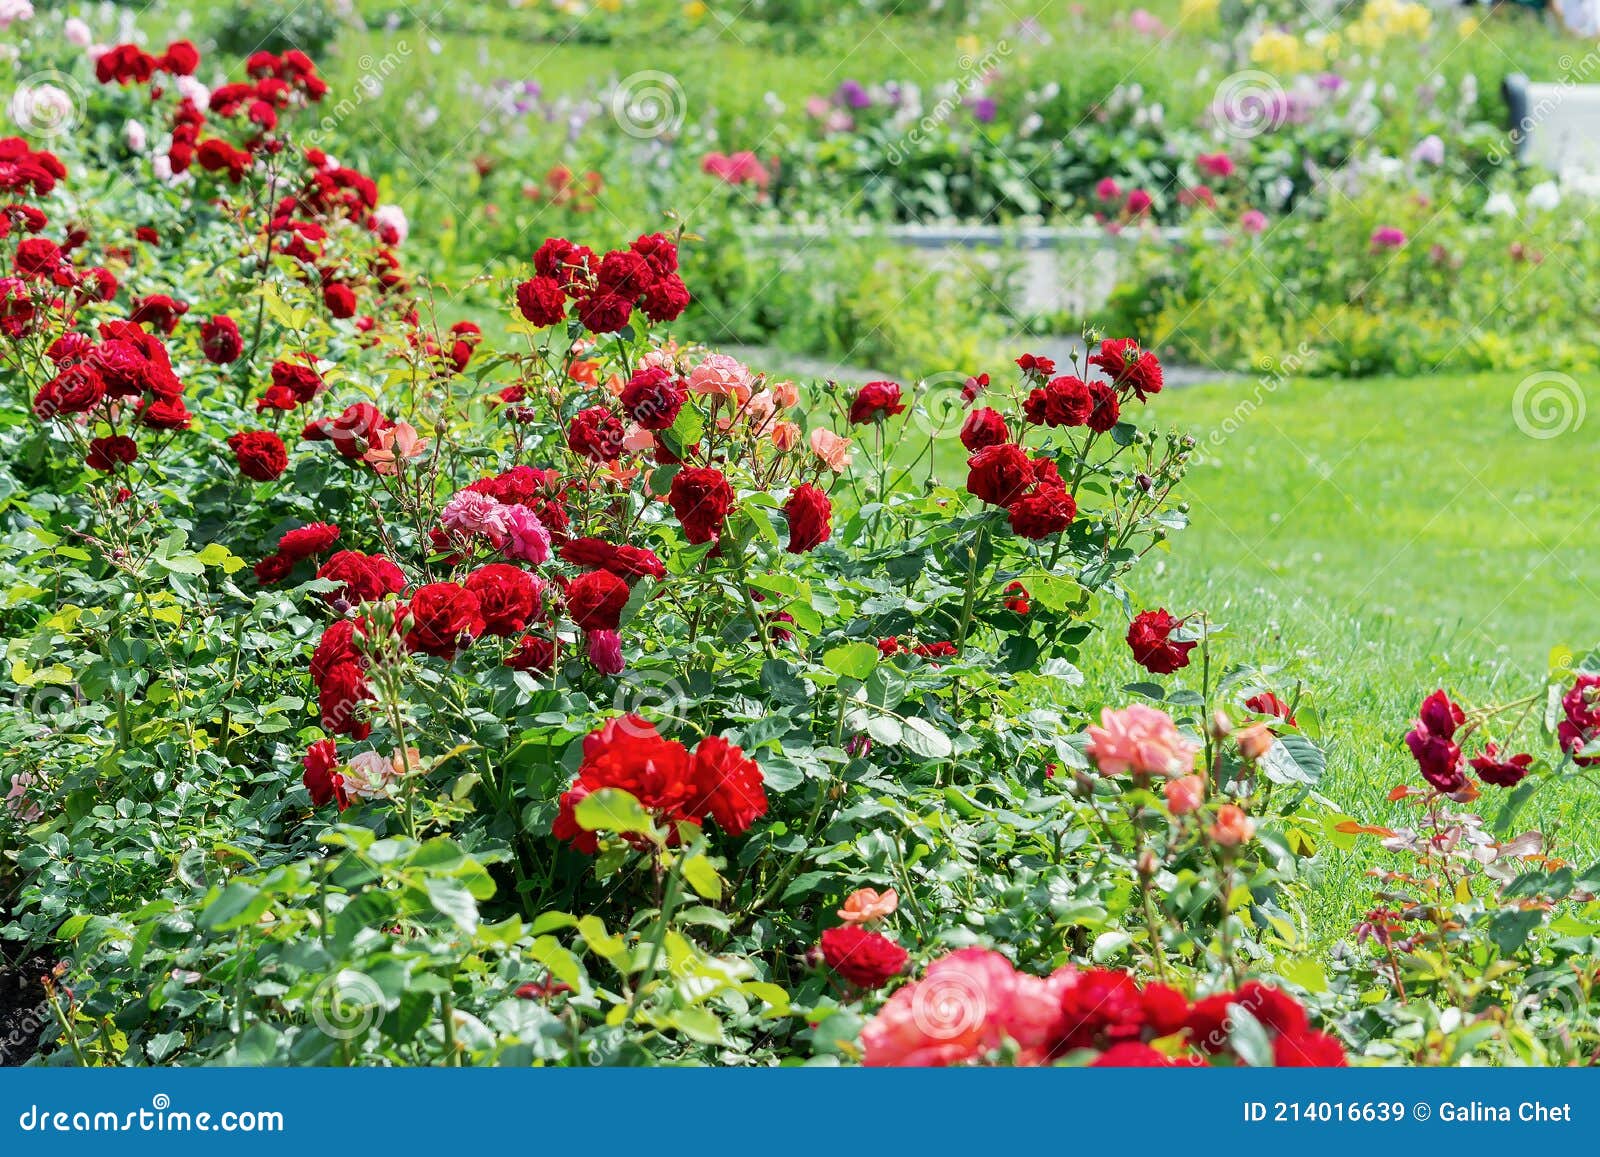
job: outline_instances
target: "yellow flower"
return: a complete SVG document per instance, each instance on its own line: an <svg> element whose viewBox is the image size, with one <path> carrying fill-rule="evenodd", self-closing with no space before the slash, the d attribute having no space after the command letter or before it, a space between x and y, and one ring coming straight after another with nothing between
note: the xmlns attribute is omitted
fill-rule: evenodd
<svg viewBox="0 0 1600 1157"><path fill-rule="evenodd" d="M1250 56L1251 61L1276 74L1291 74L1304 71L1313 65L1307 62L1308 54L1300 40L1294 35L1275 29L1264 30L1251 47Z"/></svg>
<svg viewBox="0 0 1600 1157"><path fill-rule="evenodd" d="M1210 25L1216 20L1220 7L1220 0L1182 0L1180 11L1180 23L1199 26Z"/></svg>
<svg viewBox="0 0 1600 1157"><path fill-rule="evenodd" d="M699 0L691 0L693 1L685 5L684 12L687 17L692 20L698 20L704 17L708 10L707 5Z"/></svg>

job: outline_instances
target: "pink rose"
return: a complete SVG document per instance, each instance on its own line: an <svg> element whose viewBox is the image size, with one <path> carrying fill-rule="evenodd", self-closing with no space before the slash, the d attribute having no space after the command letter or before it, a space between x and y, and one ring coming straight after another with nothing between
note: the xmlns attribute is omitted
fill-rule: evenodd
<svg viewBox="0 0 1600 1157"><path fill-rule="evenodd" d="M1133 704L1118 712L1106 707L1102 712L1102 725L1088 727L1089 743L1087 751L1104 775L1110 775L1131 772L1135 774L1175 776L1192 772L1199 745L1183 736L1167 713L1143 704Z"/></svg>

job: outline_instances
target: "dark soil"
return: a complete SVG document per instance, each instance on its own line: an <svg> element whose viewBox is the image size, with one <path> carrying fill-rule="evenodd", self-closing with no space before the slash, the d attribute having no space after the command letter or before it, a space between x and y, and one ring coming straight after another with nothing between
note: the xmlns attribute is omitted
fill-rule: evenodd
<svg viewBox="0 0 1600 1157"><path fill-rule="evenodd" d="M38 1049L40 1033L54 1021L47 1006L41 978L49 973L52 965L48 958L39 954L24 956L12 946L0 941L0 1067L14 1067L25 1063Z"/></svg>

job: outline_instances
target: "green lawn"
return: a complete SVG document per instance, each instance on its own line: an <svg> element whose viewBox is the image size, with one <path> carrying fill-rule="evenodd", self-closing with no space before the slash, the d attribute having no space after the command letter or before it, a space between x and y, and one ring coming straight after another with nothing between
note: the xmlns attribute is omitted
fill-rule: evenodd
<svg viewBox="0 0 1600 1157"><path fill-rule="evenodd" d="M1320 716L1330 765L1322 792L1347 813L1370 822L1400 821L1406 812L1384 799L1391 786L1416 776L1401 739L1423 693L1443 685L1474 704L1520 698L1544 679L1552 648L1564 646L1582 654L1600 642L1600 546L1592 532L1599 502L1590 480L1600 425L1586 425L1543 441L1520 432L1512 415L1516 379L1479 377L1290 382L1268 392L1253 382L1164 393L1153 403L1160 421L1194 432L1204 455L1188 479L1192 524L1165 558L1135 575L1141 602L1183 613L1203 608L1227 628L1226 653L1262 666L1282 666L1285 695L1299 679ZM1557 853L1588 863L1600 852L1600 840L1580 818L1593 797L1586 783L1547 787L1523 819L1549 834L1558 823ZM1363 902L1359 871L1382 853L1368 840L1353 854L1331 850L1314 920L1321 935L1338 935ZM1137 673L1117 639L1107 637L1089 678L1106 686Z"/></svg>

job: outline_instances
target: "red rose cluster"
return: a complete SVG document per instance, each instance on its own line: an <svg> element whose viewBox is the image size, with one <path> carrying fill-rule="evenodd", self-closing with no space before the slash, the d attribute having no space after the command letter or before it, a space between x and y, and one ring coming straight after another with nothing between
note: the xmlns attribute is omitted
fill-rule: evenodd
<svg viewBox="0 0 1600 1157"><path fill-rule="evenodd" d="M640 236L626 250L613 250L599 258L594 251L563 238L548 238L533 255L535 276L517 286L516 299L521 316L538 327L552 326L566 319L569 300L584 328L595 334L618 332L629 324L634 308L640 309L651 322L669 322L680 316L691 298L678 272L677 243L662 233Z"/></svg>
<svg viewBox="0 0 1600 1157"><path fill-rule="evenodd" d="M1587 745L1600 739L1600 674L1586 672L1579 675L1573 686L1562 698L1563 718L1557 723L1557 737L1562 749L1571 755L1575 763L1581 766L1600 764L1600 756L1594 755L1581 756L1577 754Z"/></svg>
<svg viewBox="0 0 1600 1157"><path fill-rule="evenodd" d="M234 434L227 439L227 443L234 453L239 470L244 477L260 482L274 481L284 473L288 465L287 449L279 435L270 431L246 431Z"/></svg>
<svg viewBox="0 0 1600 1157"><path fill-rule="evenodd" d="M321 522L290 530L280 537L277 551L256 564L253 571L261 585L273 585L287 576L298 562L325 554L337 542L340 532L337 526Z"/></svg>
<svg viewBox="0 0 1600 1157"><path fill-rule="evenodd" d="M575 782L560 798L560 809L551 831L556 838L570 843L577 851L594 856L598 851L597 835L578 826L574 808L591 793L606 788L627 791L660 822L669 826L671 842L677 842L677 824L688 823L698 825L711 818L727 835L740 835L768 810L761 768L740 749L717 736L704 737L692 752L682 744L662 737L651 723L633 714L610 720L583 740L583 759Z"/></svg>
<svg viewBox="0 0 1600 1157"><path fill-rule="evenodd" d="M129 320L100 323L98 343L79 331L69 330L47 347L46 356L57 372L36 393L32 411L42 420L104 422L111 432L90 438L85 462L93 469L109 473L134 463L139 455L136 442L121 426L127 411L121 403L134 398L133 419L140 426L164 432L188 429L192 419L183 401L183 385L173 371L168 353L160 338Z"/></svg>
<svg viewBox="0 0 1600 1157"><path fill-rule="evenodd" d="M1020 445L1009 441L984 447L968 458L967 490L986 503L1007 507L1012 531L1024 537L1037 540L1064 530L1077 514L1075 501L1067 491L1053 460L1045 457L1030 457Z"/></svg>
<svg viewBox="0 0 1600 1157"><path fill-rule="evenodd" d="M1164 607L1153 611L1144 611L1134 617L1127 632L1126 640L1135 660L1152 673L1168 674L1188 666L1190 653L1198 643L1194 641L1174 641L1171 637L1184 621L1174 618Z"/></svg>
<svg viewBox="0 0 1600 1157"><path fill-rule="evenodd" d="M1413 728L1405 737L1405 741L1424 779L1442 794L1456 794L1467 790L1469 785L1463 753L1456 740L1458 728L1466 721L1466 713L1441 690L1437 690L1423 701ZM1482 754L1470 760L1470 765L1483 783L1501 787L1515 787L1528 773L1533 758L1525 753L1506 758L1493 742L1488 742Z"/></svg>
<svg viewBox="0 0 1600 1157"><path fill-rule="evenodd" d="M945 1066L981 1063L1008 1041L1018 1049L1017 1064L1044 1065L1076 1053L1092 1053L1091 1065L1152 1067L1201 1066L1211 1057L1230 1055L1234 1027L1248 1014L1268 1033L1275 1065L1301 1067L1345 1066L1345 1050L1336 1038L1312 1029L1303 1007L1285 992L1257 982L1193 1002L1176 989L1157 983L1142 985L1127 971L1066 967L1045 978L1018 972L1001 953L968 947L930 963L922 979L901 987L863 1030L864 1063L870 1066Z"/></svg>

